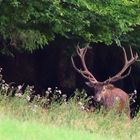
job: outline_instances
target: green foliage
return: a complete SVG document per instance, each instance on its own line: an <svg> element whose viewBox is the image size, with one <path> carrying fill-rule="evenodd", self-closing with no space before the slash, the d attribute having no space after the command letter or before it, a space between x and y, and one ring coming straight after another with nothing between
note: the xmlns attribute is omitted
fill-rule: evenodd
<svg viewBox="0 0 140 140"><path fill-rule="evenodd" d="M140 24L140 1L138 0L133 1L125 0L51 0L42 0L38 1L30 0L26 1L20 0L8 0L10 1L0 0L0 37L14 47L18 48L31 51L35 49L41 48L50 41L54 39L56 35L63 36L67 38L74 38L78 40L83 40L86 42L103 42L107 44L111 43L115 40L120 38L121 36L129 31L133 30L134 27Z"/></svg>
<svg viewBox="0 0 140 140"><path fill-rule="evenodd" d="M135 47L136 50L140 52L140 26L137 26L137 28L136 26L132 32L128 32L127 34L122 36L121 40L122 44L126 46L127 44L127 46L131 46Z"/></svg>

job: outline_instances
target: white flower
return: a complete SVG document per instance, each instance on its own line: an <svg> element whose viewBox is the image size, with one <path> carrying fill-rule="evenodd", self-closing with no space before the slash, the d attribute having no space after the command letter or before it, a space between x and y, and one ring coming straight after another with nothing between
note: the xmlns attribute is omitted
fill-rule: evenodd
<svg viewBox="0 0 140 140"><path fill-rule="evenodd" d="M26 97L27 101L30 101L31 97L30 99L30 96L28 96Z"/></svg>
<svg viewBox="0 0 140 140"><path fill-rule="evenodd" d="M62 93L60 89L59 91L60 95Z"/></svg>
<svg viewBox="0 0 140 140"><path fill-rule="evenodd" d="M137 94L137 90L135 88L134 93Z"/></svg>
<svg viewBox="0 0 140 140"><path fill-rule="evenodd" d="M91 99L94 99L94 96L91 96Z"/></svg>
<svg viewBox="0 0 140 140"><path fill-rule="evenodd" d="M53 90L49 87L48 86L48 91L49 91Z"/></svg>
<svg viewBox="0 0 140 140"><path fill-rule="evenodd" d="M4 89L7 91L9 89L9 85L7 84L5 84L3 88Z"/></svg>
<svg viewBox="0 0 140 140"><path fill-rule="evenodd" d="M68 96L65 94L63 94L62 97L65 98Z"/></svg>
<svg viewBox="0 0 140 140"><path fill-rule="evenodd" d="M22 86L20 84L18 87L18 90L21 90L22 88Z"/></svg>
<svg viewBox="0 0 140 140"><path fill-rule="evenodd" d="M82 108L80 109L85 110L85 107L83 106L80 107Z"/></svg>
<svg viewBox="0 0 140 140"><path fill-rule="evenodd" d="M82 102L78 102L78 105L82 106L84 104Z"/></svg>
<svg viewBox="0 0 140 140"><path fill-rule="evenodd" d="M47 94L51 93L49 91L45 91L46 95Z"/></svg>
<svg viewBox="0 0 140 140"><path fill-rule="evenodd" d="M23 96L22 93L16 93L15 96L18 97L22 97Z"/></svg>
<svg viewBox="0 0 140 140"><path fill-rule="evenodd" d="M3 84L1 88L3 89L1 90L5 90L5 86Z"/></svg>
<svg viewBox="0 0 140 140"><path fill-rule="evenodd" d="M61 94L62 93L61 90L56 90L57 93Z"/></svg>

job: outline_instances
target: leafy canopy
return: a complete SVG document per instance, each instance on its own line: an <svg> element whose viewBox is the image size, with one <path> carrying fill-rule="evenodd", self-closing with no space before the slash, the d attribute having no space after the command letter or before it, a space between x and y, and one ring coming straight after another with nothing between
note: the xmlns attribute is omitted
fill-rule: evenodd
<svg viewBox="0 0 140 140"><path fill-rule="evenodd" d="M64 36L64 37L72 39L83 40L87 42L102 42L107 44L111 44L114 41L120 40L120 37L128 32L132 31L134 27L140 26L140 0L37 0L0 0L0 39L4 40L4 42L10 44L18 49L22 49L30 51L40 48L44 47L48 42L55 39L56 35Z"/></svg>

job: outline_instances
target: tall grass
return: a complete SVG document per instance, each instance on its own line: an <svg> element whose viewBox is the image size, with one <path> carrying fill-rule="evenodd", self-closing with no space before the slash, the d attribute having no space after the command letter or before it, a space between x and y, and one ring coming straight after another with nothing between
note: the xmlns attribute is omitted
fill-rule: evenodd
<svg viewBox="0 0 140 140"><path fill-rule="evenodd" d="M47 110L35 105L34 103L30 103L26 100L22 98L11 98L7 97L0 101L0 109L1 115L0 114L1 123L0 121L1 125L2 123L4 119L9 119L13 120L14 119L18 121L17 124L21 125L21 129L25 124L32 124L40 127L39 131L42 131L43 135L46 136L45 133L44 129L46 129L46 134L47 132L48 134L47 129L52 129L49 127L55 127L58 134L59 132L59 127L62 134L64 130L67 130L69 134L67 135L73 135L73 132L81 133L81 132L87 136L92 137L94 138L94 134L104 137L108 139L121 140L136 140L140 139L140 133L139 135L140 125L140 119L139 114L137 117L130 121L126 116L119 116L115 114L113 113L115 112L110 112L107 114L100 113L96 112L90 112L82 111L79 107L79 106L75 101L74 99L69 101L67 104L63 103L61 105L56 103L55 103L48 109ZM8 129L13 129L13 131L17 129L13 126L8 126ZM0 132L2 132L3 131L1 127ZM41 125L43 125L43 128L41 128ZM37 130L35 131L38 131L38 127ZM12 127L14 128L9 128ZM28 129L28 125L27 126Z"/></svg>
<svg viewBox="0 0 140 140"><path fill-rule="evenodd" d="M88 98L84 91L81 92L77 91L75 92L75 96L68 101L66 95L63 95L60 90L56 89L52 91L49 87L42 98L37 94L32 101L31 96L34 92L33 87L28 86L23 92L22 86L15 87L15 88L6 83L2 78L2 76L0 73L0 139L8 140L21 139L44 139L44 138L61 140L66 139L68 140L73 139L87 140L94 139L98 139L102 140L103 138L110 140L110 139L115 140L136 140L140 139L140 133L139 135L140 127L140 113L132 120L130 120L123 114L120 116L111 111L107 113L102 113L102 111L98 112L99 111L90 111L86 106L86 102L93 100ZM50 132L53 135L49 135ZM59 137L63 135L65 137Z"/></svg>

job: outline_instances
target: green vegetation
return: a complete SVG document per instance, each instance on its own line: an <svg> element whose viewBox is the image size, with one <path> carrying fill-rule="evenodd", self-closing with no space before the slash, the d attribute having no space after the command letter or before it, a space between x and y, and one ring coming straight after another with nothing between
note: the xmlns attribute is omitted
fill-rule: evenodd
<svg viewBox="0 0 140 140"><path fill-rule="evenodd" d="M0 139L14 140L15 139L43 139L69 139L67 140L76 139L80 140L85 139L94 139L107 140L105 139L112 140L118 140L116 139L123 140L125 139L130 140L135 140L140 139L139 131L140 127L139 128L140 119L139 115L134 119L130 121L125 115L120 117L111 112L105 115L101 113L94 112L90 112L82 111L78 104L75 101L75 99L70 100L67 104L63 104L59 105L54 103L51 107L47 110L35 105L34 103L30 103L26 100L22 98L16 97L11 98L1 95L0 104L0 113L1 111L0 120Z"/></svg>
<svg viewBox="0 0 140 140"><path fill-rule="evenodd" d="M0 37L2 41L3 51L8 48L8 44L18 49L22 49L30 51L40 48L44 47L49 41L54 40L56 36L62 36L66 38L73 39L78 41L91 42L102 42L108 44L110 44L115 41L119 44L119 42L124 35L125 38L127 31L131 37L131 32L135 27L139 27L140 23L140 1L138 0L131 1L127 0L65 0L44 0L36 1L32 0L28 1L18 0L11 0L7 1L3 0L0 0ZM128 38L126 38L126 42L130 42ZM137 46L139 44L134 44Z"/></svg>
<svg viewBox="0 0 140 140"><path fill-rule="evenodd" d="M52 91L50 87L46 92L45 90L46 95L41 97L38 95L34 96L34 99L31 100L31 96L34 91L33 86L29 86L24 90L22 90L22 86L14 87L8 84L3 80L2 75L0 75L0 127L1 125L0 132L0 139L15 139L19 137L19 140L29 137L32 139L44 139L44 137L49 138L50 137L54 139L66 139L67 136L69 140L70 139L98 139L102 140L106 139L121 140L127 139L128 140L136 140L140 138L139 131L139 127L140 119L139 115L134 119L130 121L124 113L120 116L116 114L113 110L107 113L101 110L100 112L94 108L89 110L87 102L88 103L94 98L88 97L85 91L81 91L75 90L75 96L67 101L66 99L66 95L62 94L58 88Z"/></svg>
<svg viewBox="0 0 140 140"><path fill-rule="evenodd" d="M140 0L132 0L134 1L126 0L42 0L38 1L32 0L25 1L21 0L0 0L0 44L1 46L0 51L4 53L9 53L14 48L21 51L21 50L33 52L32 51L43 47L58 36L73 40L82 43L100 43L111 44L115 42L119 45L125 45L129 44L139 50L140 38L139 40L140 32ZM80 100L73 98L67 102L66 97L62 95L60 91L56 89L55 92L47 91L45 97L35 96L33 101L30 100L30 96L34 91L28 86L23 94L21 86L15 88L8 84L2 79L2 75L0 73L0 139L8 140L21 139L67 139L82 139L87 140L93 139L134 140L140 139L139 131L140 129L139 125L140 119L139 115L134 119L130 121L125 115L119 116L112 111L106 114L96 111L92 112L87 110L81 110L86 106L80 105L81 101L86 102L85 97ZM59 95L55 94L59 92Z"/></svg>
<svg viewBox="0 0 140 140"><path fill-rule="evenodd" d="M12 119L5 119L0 118L0 139L7 140L26 140L24 139L33 140L51 140L49 139L58 140L71 140L75 139L80 140L108 140L100 137L94 134L91 134L87 132L83 131L74 130L67 128L58 128L54 126L49 126L48 124L44 125L30 121L22 122Z"/></svg>

